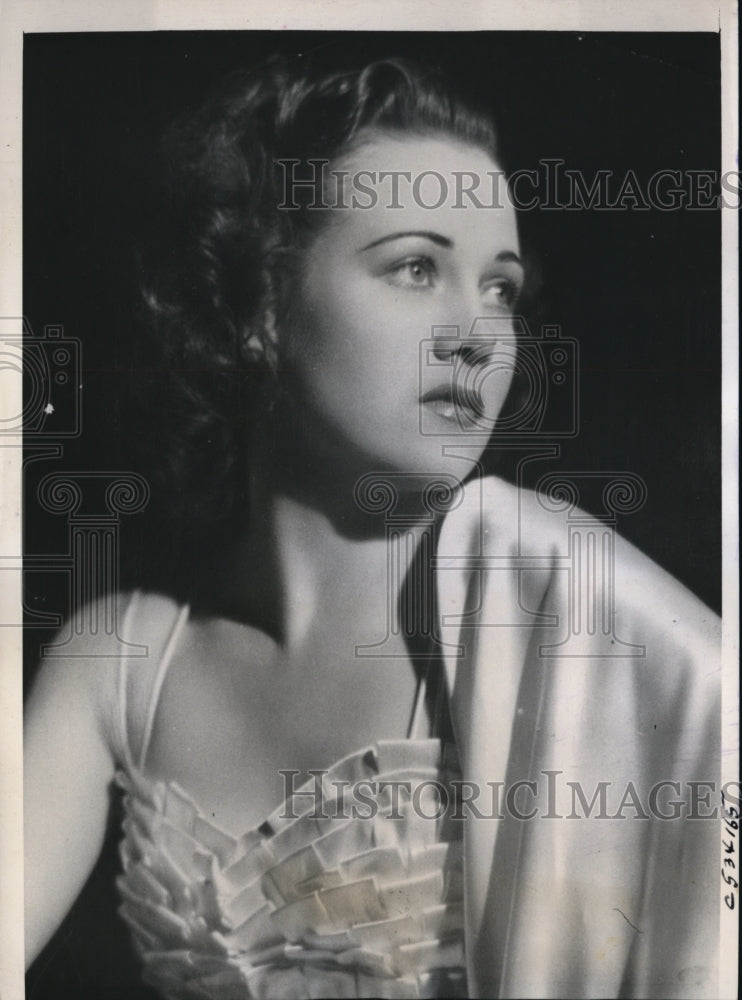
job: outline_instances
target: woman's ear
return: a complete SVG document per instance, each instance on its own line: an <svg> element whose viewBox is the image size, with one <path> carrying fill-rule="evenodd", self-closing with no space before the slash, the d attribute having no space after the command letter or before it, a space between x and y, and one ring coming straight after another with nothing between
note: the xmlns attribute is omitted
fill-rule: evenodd
<svg viewBox="0 0 742 1000"><path fill-rule="evenodd" d="M239 334L238 343L238 349L240 360L252 369L276 371L279 353L279 341L278 326L274 309L269 306L262 310L260 314L244 324Z"/></svg>
<svg viewBox="0 0 742 1000"><path fill-rule="evenodd" d="M252 366L264 363L266 359L266 353L265 349L264 338L259 330L253 325L246 325L242 330L239 337L239 351L242 361Z"/></svg>

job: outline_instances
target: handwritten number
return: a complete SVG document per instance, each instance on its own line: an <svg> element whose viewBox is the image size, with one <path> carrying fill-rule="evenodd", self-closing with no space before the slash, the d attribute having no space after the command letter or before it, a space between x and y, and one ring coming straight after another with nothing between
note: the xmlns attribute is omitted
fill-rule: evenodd
<svg viewBox="0 0 742 1000"><path fill-rule="evenodd" d="M735 807L727 804L722 790L722 801L724 812L723 821L725 825L725 831L729 838L729 842L722 839L722 844L725 850L725 854L730 855L735 853L735 841L739 825L740 811ZM726 873L725 868L736 869L735 861L730 857L725 857L723 861L723 866L721 870L721 876L725 884L736 890L739 886L737 880ZM736 905L734 892L729 892L723 899L730 912L734 910Z"/></svg>

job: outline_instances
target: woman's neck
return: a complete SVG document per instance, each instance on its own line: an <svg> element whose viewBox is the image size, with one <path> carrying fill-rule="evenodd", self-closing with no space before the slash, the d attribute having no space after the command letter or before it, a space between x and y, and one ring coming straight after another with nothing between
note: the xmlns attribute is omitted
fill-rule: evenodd
<svg viewBox="0 0 742 1000"><path fill-rule="evenodd" d="M430 515L425 516L419 492L395 493L395 516L405 511L406 543L392 554L387 534L389 508L375 510L359 496L358 482L375 467L367 460L349 461L346 453L341 459L330 440L318 448L295 423L265 422L254 429L249 459L250 474L245 532L228 554L228 569L220 568L223 590L220 602L225 614L259 627L288 648L302 644L311 629L334 615L349 614L382 625L416 552L418 539L430 528ZM380 469L374 478L378 484L392 483L395 474ZM395 572L390 574L390 559L395 559Z"/></svg>

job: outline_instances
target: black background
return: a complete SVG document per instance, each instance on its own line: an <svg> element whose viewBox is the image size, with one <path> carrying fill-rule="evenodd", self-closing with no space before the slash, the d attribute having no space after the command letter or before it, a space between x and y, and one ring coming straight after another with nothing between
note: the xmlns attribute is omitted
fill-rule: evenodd
<svg viewBox="0 0 742 1000"><path fill-rule="evenodd" d="M531 168L551 156L591 177L599 169L610 169L619 182L630 168L642 182L658 170L720 170L720 69L718 35L595 33L356 33L288 32L25 35L24 52L24 312L36 335L55 322L83 343L83 420L81 437L65 444L63 457L26 466L25 543L29 555L66 551L66 521L39 509L35 484L47 472L80 469L137 469L137 446L130 413L137 382L134 352L132 249L153 147L164 125L176 113L198 102L205 90L231 68L256 61L270 51L322 51L329 63L398 53L442 66L497 114L506 168ZM720 599L720 219L716 211L541 211L522 213L522 239L538 253L543 285L541 318L580 342L581 433L564 443L554 470L629 471L644 478L649 496L642 510L619 521L619 530L718 611ZM126 936L114 914L115 814L104 855L74 911L37 962L28 979L28 998L138 997L135 963L125 960ZM122 586L147 580L152 562L163 557L157 523L148 513L131 516L122 526ZM66 613L69 598L63 573L27 572L25 598L28 610ZM29 626L26 635L27 678L33 675L39 642L49 638L50 630ZM512 473L512 454L499 467ZM599 510L596 497L582 502Z"/></svg>

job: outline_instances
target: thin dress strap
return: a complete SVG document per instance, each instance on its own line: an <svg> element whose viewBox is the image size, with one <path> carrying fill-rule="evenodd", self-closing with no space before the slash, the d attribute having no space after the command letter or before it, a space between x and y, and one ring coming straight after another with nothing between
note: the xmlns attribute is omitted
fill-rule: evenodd
<svg viewBox="0 0 742 1000"><path fill-rule="evenodd" d="M169 635L150 690L142 742L136 769L141 771L145 764L158 704L166 673L171 661L181 631L190 614L190 605L184 604L179 610ZM129 738L128 701L128 684L129 656L125 655L120 662L117 685L121 742L124 762L128 770L134 769L135 765ZM135 611L140 602L141 592L137 590L133 594L125 613L122 625L123 637L125 641L132 635L132 627Z"/></svg>
<svg viewBox="0 0 742 1000"><path fill-rule="evenodd" d="M414 702L407 733L407 739L413 740L421 738L420 734L422 727L425 710L427 690L427 686L431 663L429 660L419 677L417 683Z"/></svg>
<svg viewBox="0 0 742 1000"><path fill-rule="evenodd" d="M190 606L187 602L181 608L172 628L158 666L154 681L151 688L142 742L140 750L138 769L142 772L145 764L156 713L162 688L167 670L171 662L181 632L190 615Z"/></svg>
<svg viewBox="0 0 742 1000"><path fill-rule="evenodd" d="M421 739L427 736L441 738L446 742L451 742L453 738L450 701L444 665L440 657L434 654L429 659L424 670L418 680L414 702L407 733L407 739ZM425 720L426 708L428 713L427 726Z"/></svg>
<svg viewBox="0 0 742 1000"><path fill-rule="evenodd" d="M117 697L119 712L119 720L120 740L124 762L127 770L133 770L133 760L128 735L128 717L127 704L129 655L127 652L119 661L117 676ZM134 608L139 602L140 592L135 589L126 609L122 625L122 638L126 644L131 633L131 622Z"/></svg>

